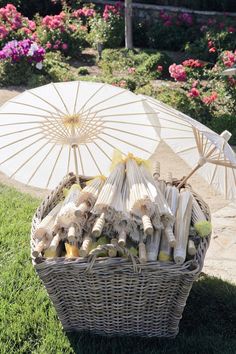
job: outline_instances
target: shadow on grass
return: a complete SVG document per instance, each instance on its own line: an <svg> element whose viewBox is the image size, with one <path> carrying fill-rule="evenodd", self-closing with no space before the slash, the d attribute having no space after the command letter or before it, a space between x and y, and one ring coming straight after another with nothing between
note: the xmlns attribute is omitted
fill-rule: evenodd
<svg viewBox="0 0 236 354"><path fill-rule="evenodd" d="M75 354L110 354L129 353L142 354L146 353L151 354L166 353L195 354L231 354L236 353L236 286L216 278L204 277L195 282L191 291L180 325L179 335L174 339L145 339L137 337L105 337L88 334L84 334L72 333L67 335Z"/></svg>

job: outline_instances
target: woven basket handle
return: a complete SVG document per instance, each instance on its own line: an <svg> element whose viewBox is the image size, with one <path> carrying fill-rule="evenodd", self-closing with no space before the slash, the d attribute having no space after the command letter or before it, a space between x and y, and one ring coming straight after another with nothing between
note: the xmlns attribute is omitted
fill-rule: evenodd
<svg viewBox="0 0 236 354"><path fill-rule="evenodd" d="M135 273L140 271L139 267L136 260L138 260L137 257L136 257L130 253L128 249L122 246L120 246L117 242L116 244L112 244L100 245L90 253L90 257L88 259L89 264L85 272L91 272L95 262L100 253L104 251L112 251L116 250L117 252L121 253L126 256L131 260L133 267L133 269Z"/></svg>

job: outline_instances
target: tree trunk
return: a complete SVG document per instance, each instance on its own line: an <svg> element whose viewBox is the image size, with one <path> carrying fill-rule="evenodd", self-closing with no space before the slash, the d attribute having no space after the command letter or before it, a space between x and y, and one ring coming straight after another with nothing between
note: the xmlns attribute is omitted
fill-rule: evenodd
<svg viewBox="0 0 236 354"><path fill-rule="evenodd" d="M133 47L132 29L132 0L125 0L125 47L128 49L132 49Z"/></svg>

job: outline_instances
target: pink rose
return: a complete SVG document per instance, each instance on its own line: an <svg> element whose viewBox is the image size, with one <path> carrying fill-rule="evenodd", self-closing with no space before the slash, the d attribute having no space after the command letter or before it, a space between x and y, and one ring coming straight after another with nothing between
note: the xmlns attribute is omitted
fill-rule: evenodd
<svg viewBox="0 0 236 354"><path fill-rule="evenodd" d="M67 43L63 43L62 45L62 49L65 50L69 49L68 48L68 44Z"/></svg>
<svg viewBox="0 0 236 354"><path fill-rule="evenodd" d="M134 74L136 70L134 67L130 67L129 69L128 67L128 73L130 74Z"/></svg>
<svg viewBox="0 0 236 354"><path fill-rule="evenodd" d="M198 97L200 94L199 90L194 87L193 88L192 87L188 93L188 96L191 97Z"/></svg>
<svg viewBox="0 0 236 354"><path fill-rule="evenodd" d="M187 77L187 75L185 69L183 65L178 65L175 63L171 65L170 64L169 70L170 76L176 80L177 81L186 81Z"/></svg>
<svg viewBox="0 0 236 354"><path fill-rule="evenodd" d="M213 47L209 49L210 54L211 53L215 53L217 51L215 47Z"/></svg>
<svg viewBox="0 0 236 354"><path fill-rule="evenodd" d="M161 73L163 70L163 66L162 65L158 65L157 67L157 71Z"/></svg>

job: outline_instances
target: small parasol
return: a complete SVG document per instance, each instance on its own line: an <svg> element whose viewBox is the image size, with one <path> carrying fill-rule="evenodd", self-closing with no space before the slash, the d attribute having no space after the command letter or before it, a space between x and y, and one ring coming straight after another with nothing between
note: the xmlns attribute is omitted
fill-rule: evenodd
<svg viewBox="0 0 236 354"><path fill-rule="evenodd" d="M102 175L100 175L87 182L87 183L86 187L82 189L77 201L78 208L75 211L75 216L78 217L92 209L98 197L100 191L103 186L106 179L106 177Z"/></svg>
<svg viewBox="0 0 236 354"><path fill-rule="evenodd" d="M55 222L56 218L56 217L62 206L62 203L58 203L48 214L41 222L38 226L34 234L34 238L38 239L39 241L34 250L32 254L34 258L35 257L39 257L37 256L44 251L47 247L48 248L53 238L53 226Z"/></svg>
<svg viewBox="0 0 236 354"><path fill-rule="evenodd" d="M178 188L184 185L189 178L197 171L215 190L215 191L224 195L226 199L232 200L236 198L236 155L228 143L231 136L231 132L225 131L219 135L201 123L163 103L150 97L142 96L147 99L148 104L157 114L156 121L154 127L158 127L157 133L161 130L161 139L170 146L172 150L192 168L191 172L182 180Z"/></svg>
<svg viewBox="0 0 236 354"><path fill-rule="evenodd" d="M126 160L127 180L129 185L130 191L130 202L129 209L130 213L135 215L141 218L142 220L144 232L147 235L153 235L153 226L150 218L155 212L155 207L153 198L151 198L150 194L146 185L146 183L139 166L137 162L138 160L131 154L129 154Z"/></svg>
<svg viewBox="0 0 236 354"><path fill-rule="evenodd" d="M174 221L174 217L165 198L160 190L157 182L153 180L153 179L147 168L144 163L141 163L140 168L141 172L143 175L148 189L150 194L154 199L154 204L155 202L156 209L155 213L159 216L160 216L160 220L164 227L166 236L171 247L174 247L175 243L175 238L173 232L173 228L172 226Z"/></svg>
<svg viewBox="0 0 236 354"><path fill-rule="evenodd" d="M189 232L191 220L192 208L192 195L189 190L183 189L180 193L178 207L176 215L175 229L176 245L174 249L174 259L175 263L179 264L183 264L186 258L186 256L188 241Z"/></svg>
<svg viewBox="0 0 236 354"><path fill-rule="evenodd" d="M118 193L121 193L122 186L125 176L125 164L121 157L117 159L113 158L114 166L112 171L106 180L101 190L97 200L94 206L93 211L95 214L100 215L96 221L94 226L92 230L92 235L96 237L100 236L105 223L106 217L111 218L110 211L112 204Z"/></svg>

